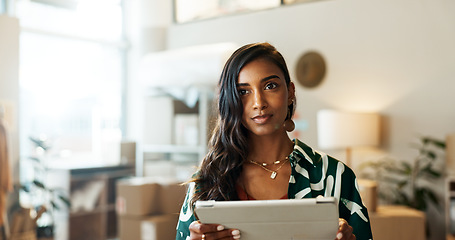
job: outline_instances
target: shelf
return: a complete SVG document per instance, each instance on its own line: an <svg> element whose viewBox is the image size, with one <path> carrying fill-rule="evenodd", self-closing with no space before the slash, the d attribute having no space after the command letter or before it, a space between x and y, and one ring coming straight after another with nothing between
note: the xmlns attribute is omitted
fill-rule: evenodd
<svg viewBox="0 0 455 240"><path fill-rule="evenodd" d="M75 211L71 211L70 214L71 217L75 217L89 215L97 214L105 212L105 210L99 207L98 208L91 210L83 210Z"/></svg>
<svg viewBox="0 0 455 240"><path fill-rule="evenodd" d="M62 219L56 225L56 229L59 233L56 239L63 240L95 239L100 240L116 237L117 231L117 220L115 210L116 182L119 179L134 176L135 169L134 166L101 166L93 168L82 168L50 169L47 175L53 177L49 179L59 183L59 187L66 190L72 198L77 191L82 191L97 198L94 202L93 209L85 210L81 209L77 211L66 210ZM103 183L102 189L96 188L88 188L89 184L99 182ZM92 202L91 198L83 200ZM97 194L94 194L95 189Z"/></svg>
<svg viewBox="0 0 455 240"><path fill-rule="evenodd" d="M145 176L147 164L151 165L160 162L167 161L181 165L197 165L205 156L207 152L208 135L212 126L210 119L213 117L211 104L212 104L213 91L201 90L198 93L197 103L190 107L180 100L169 97L163 100L161 97L155 99L151 95L144 99L146 105L144 113L144 122L149 129L144 135L144 139L138 141L138 151L136 163L136 176ZM163 117L163 123L153 121L157 114ZM186 121L185 114L193 115ZM147 174L155 175L163 173L149 172ZM163 174L171 175L176 174L171 171ZM196 145L181 145L177 143L187 143ZM175 121L175 116L180 116L179 121ZM194 115L197 115L197 122L195 122ZM158 140L155 138L164 138Z"/></svg>
<svg viewBox="0 0 455 240"><path fill-rule="evenodd" d="M95 209L90 210L86 210L70 211L70 216L73 217L80 216L91 215L101 213L103 213L107 211L115 211L115 204L108 204L110 205L96 207Z"/></svg>

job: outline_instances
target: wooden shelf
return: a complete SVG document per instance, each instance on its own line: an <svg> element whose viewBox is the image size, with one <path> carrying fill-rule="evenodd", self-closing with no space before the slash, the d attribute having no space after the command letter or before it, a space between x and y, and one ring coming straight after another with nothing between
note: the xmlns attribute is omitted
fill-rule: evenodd
<svg viewBox="0 0 455 240"><path fill-rule="evenodd" d="M65 218L61 222L57 222L56 227L60 233L56 239L63 240L78 240L82 239L91 240L103 240L115 238L117 235L117 221L115 209L115 203L116 189L115 185L117 180L126 177L134 176L136 169L132 166L111 166L107 167L86 168L70 169L51 169L50 173L54 175L52 180L60 182L62 188L68 191L71 195L78 191L83 191L90 184L94 182L101 182L104 184L100 191L96 193L96 200L92 210L88 210L68 211Z"/></svg>

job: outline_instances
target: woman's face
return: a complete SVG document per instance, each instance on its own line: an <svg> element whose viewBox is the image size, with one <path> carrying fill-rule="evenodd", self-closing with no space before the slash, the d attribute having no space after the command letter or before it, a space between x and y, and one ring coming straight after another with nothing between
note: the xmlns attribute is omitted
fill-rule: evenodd
<svg viewBox="0 0 455 240"><path fill-rule="evenodd" d="M260 136L273 134L279 131L284 131L283 126L287 113L289 104L291 104L294 97L294 90L292 82L289 85L289 89L286 84L283 72L272 62L265 59L258 59L249 63L243 67L239 74L237 88L243 104L243 109L242 124L253 134Z"/></svg>

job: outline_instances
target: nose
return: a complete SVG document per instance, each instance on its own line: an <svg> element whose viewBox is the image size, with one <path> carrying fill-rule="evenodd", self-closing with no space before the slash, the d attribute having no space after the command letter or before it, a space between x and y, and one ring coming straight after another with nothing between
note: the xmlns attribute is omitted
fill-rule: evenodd
<svg viewBox="0 0 455 240"><path fill-rule="evenodd" d="M267 102L261 91L255 91L254 96L254 100L253 107L256 111L256 109L262 110L266 108L267 108Z"/></svg>

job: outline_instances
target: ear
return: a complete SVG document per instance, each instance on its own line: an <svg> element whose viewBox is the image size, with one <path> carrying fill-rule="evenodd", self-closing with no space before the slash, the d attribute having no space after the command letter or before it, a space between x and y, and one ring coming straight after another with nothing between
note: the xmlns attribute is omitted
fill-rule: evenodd
<svg viewBox="0 0 455 240"><path fill-rule="evenodd" d="M293 82L291 81L288 86L288 105L290 105L293 101L295 98L295 86Z"/></svg>

